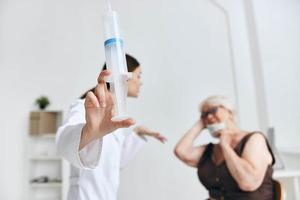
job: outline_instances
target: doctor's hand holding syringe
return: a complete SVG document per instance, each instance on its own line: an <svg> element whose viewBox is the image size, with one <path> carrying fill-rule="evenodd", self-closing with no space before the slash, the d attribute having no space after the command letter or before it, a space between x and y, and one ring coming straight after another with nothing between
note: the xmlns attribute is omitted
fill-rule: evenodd
<svg viewBox="0 0 300 200"><path fill-rule="evenodd" d="M79 150L80 150L89 143L94 140L101 138L107 134L110 133L119 128L125 128L135 124L134 120L130 118L120 121L113 121L111 120L114 114L113 111L114 102L111 94L108 90L106 85L105 78L110 75L110 71L105 70L100 73L98 79L98 83L95 88L94 92L90 91L87 94L84 105L86 112L85 116L86 118L86 123L82 130Z"/></svg>
<svg viewBox="0 0 300 200"><path fill-rule="evenodd" d="M98 78L98 83L94 90L94 92L90 91L87 93L84 104L86 113L85 115L86 123L83 128L82 131L79 149L80 150L90 142L101 138L117 129L122 128L126 128L135 124L135 121L131 118L125 119L120 121L116 121L112 120L114 113L113 109L114 105L114 101L112 96L107 87L105 79L110 75L110 71L104 69L100 74ZM149 136L155 138L163 143L167 140L167 139L158 132L149 129L144 126L138 126L133 129L139 137L145 138L145 136Z"/></svg>

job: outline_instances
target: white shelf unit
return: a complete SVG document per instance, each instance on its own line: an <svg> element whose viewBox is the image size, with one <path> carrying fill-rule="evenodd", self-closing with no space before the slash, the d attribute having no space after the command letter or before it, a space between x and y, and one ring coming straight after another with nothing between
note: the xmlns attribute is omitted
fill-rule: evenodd
<svg viewBox="0 0 300 200"><path fill-rule="evenodd" d="M64 163L63 159L56 155L55 138L55 133L44 132L37 134L35 131L35 135L28 134L26 142L26 163L27 167L26 186L26 195L28 200L40 200L44 199L59 200L63 200L65 191L64 186L64 177L66 177L64 174ZM62 111L45 111L55 115L56 115L56 125L55 130L59 127L62 121ZM33 182L33 180L40 177L46 177L47 181L43 182ZM35 126L37 123L35 121ZM45 125L45 122L42 123Z"/></svg>
<svg viewBox="0 0 300 200"><path fill-rule="evenodd" d="M60 188L62 187L62 183L30 183L30 187L35 188Z"/></svg>

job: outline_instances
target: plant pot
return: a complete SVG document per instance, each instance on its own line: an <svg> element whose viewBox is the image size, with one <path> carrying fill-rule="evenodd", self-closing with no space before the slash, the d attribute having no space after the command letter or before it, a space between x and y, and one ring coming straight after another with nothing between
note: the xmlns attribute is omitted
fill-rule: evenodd
<svg viewBox="0 0 300 200"><path fill-rule="evenodd" d="M39 105L39 107L42 111L43 110L48 106L46 105Z"/></svg>

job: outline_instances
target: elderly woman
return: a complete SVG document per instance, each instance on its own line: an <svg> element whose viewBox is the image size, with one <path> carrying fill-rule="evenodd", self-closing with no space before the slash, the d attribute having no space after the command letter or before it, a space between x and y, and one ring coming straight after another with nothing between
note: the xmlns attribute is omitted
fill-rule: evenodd
<svg viewBox="0 0 300 200"><path fill-rule="evenodd" d="M272 166L275 161L269 145L263 134L257 131L249 132L239 129L235 121L235 115L233 107L229 100L225 97L221 96L212 96L203 101L200 107L201 117L193 126L181 139L178 143L175 149L176 156L186 164L198 169L198 176L202 184L206 187L209 192L210 199L241 200L269 200L273 199L273 193ZM216 144L211 143L201 146L193 146L194 141L205 128L208 128L213 136L219 138L220 143Z"/></svg>

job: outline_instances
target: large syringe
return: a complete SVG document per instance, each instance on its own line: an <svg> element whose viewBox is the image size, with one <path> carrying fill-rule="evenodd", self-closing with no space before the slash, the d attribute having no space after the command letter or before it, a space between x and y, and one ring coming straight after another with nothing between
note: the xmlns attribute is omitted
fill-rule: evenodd
<svg viewBox="0 0 300 200"><path fill-rule="evenodd" d="M123 45L123 41L119 31L118 20L117 13L111 9L109 1L107 1L108 9L104 17L104 42L106 62L107 68L111 71L111 75L108 80L110 87L110 91L113 96L115 105L114 109L115 113L114 117L111 119L114 121L120 121L129 118L127 111L127 105L126 101L128 89L127 88L127 83L128 73L125 54Z"/></svg>

